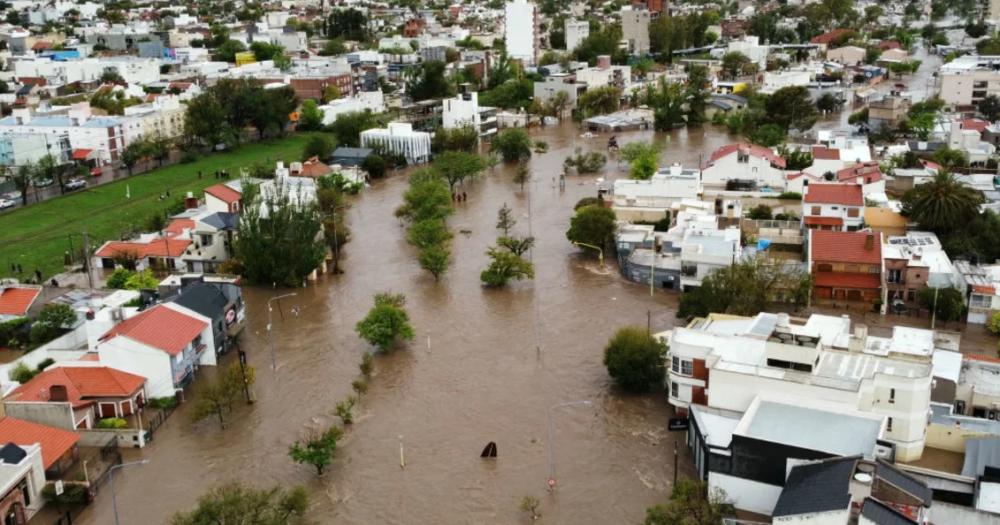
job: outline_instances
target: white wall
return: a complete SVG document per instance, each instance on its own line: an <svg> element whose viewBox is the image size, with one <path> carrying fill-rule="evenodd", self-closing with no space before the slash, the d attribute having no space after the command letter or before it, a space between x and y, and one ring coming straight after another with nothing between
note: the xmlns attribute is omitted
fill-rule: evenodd
<svg viewBox="0 0 1000 525"><path fill-rule="evenodd" d="M704 169L702 173L702 184L723 185L730 179L755 180L760 187L767 186L783 192L786 184L784 171L771 166L770 160L750 154L747 162L738 162L739 154L735 152L727 156L719 159L710 166Z"/></svg>
<svg viewBox="0 0 1000 525"><path fill-rule="evenodd" d="M171 356L163 351L151 348L124 337L118 336L101 343L97 347L101 362L108 366L147 378L146 391L150 398L170 397L175 395L171 364ZM214 356L214 352L206 351L210 353Z"/></svg>
<svg viewBox="0 0 1000 525"><path fill-rule="evenodd" d="M710 471L708 481L710 490L720 489L724 492L727 500L732 501L735 505L739 509L766 515L771 515L783 488L782 487L740 478Z"/></svg>
<svg viewBox="0 0 1000 525"><path fill-rule="evenodd" d="M827 512L806 514L782 517L777 517L773 519L773 524L790 525L844 525L848 522L850 515L849 510L845 508L843 510Z"/></svg>
<svg viewBox="0 0 1000 525"><path fill-rule="evenodd" d="M536 36L536 4L527 0L516 0L505 4L505 41L508 55L514 59L520 59L527 65L534 65L537 57Z"/></svg>

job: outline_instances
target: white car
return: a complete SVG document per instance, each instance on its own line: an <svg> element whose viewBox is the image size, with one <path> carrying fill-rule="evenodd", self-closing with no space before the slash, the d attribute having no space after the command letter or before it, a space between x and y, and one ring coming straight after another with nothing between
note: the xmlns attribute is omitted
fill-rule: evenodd
<svg viewBox="0 0 1000 525"><path fill-rule="evenodd" d="M72 179L67 182L65 186L66 190L74 190L81 189L86 187L86 181L83 179Z"/></svg>
<svg viewBox="0 0 1000 525"><path fill-rule="evenodd" d="M17 202L13 200L5 199L0 199L0 210L4 210L16 207L17 206Z"/></svg>

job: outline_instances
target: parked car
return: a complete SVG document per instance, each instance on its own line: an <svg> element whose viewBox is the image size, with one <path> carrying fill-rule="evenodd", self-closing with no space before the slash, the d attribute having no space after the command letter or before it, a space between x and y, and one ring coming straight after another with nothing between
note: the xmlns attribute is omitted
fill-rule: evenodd
<svg viewBox="0 0 1000 525"><path fill-rule="evenodd" d="M35 187L46 187L50 186L55 182L50 177L45 179L37 179L32 182Z"/></svg>
<svg viewBox="0 0 1000 525"><path fill-rule="evenodd" d="M86 187L86 180L79 178L75 178L77 179L72 179L67 182L64 188L69 191L74 190L81 189Z"/></svg>
<svg viewBox="0 0 1000 525"><path fill-rule="evenodd" d="M13 200L5 199L0 199L0 210L4 210L16 207L17 206L17 202Z"/></svg>

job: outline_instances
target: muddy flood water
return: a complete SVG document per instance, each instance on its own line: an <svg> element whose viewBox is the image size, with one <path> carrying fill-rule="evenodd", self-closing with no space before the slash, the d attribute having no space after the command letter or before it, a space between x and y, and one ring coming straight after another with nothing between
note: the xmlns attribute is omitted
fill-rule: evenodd
<svg viewBox="0 0 1000 525"><path fill-rule="evenodd" d="M569 177L564 191L555 184L564 158L578 146L586 150L604 150L608 134L585 140L574 126L534 130L533 138L547 141L551 150L530 160L534 180L522 190L511 180L514 168L502 166L460 189L469 195L449 222L454 233L452 267L439 283L419 267L415 250L405 242L403 226L392 216L408 183L403 175L392 176L355 198L348 215L354 237L343 250L345 274L325 277L281 304L284 320L275 310L276 372L271 370L265 330L269 289L245 288L249 319L242 343L257 370L256 405L239 407L225 431L213 419L193 425L188 416L190 402L174 413L145 450L125 450L125 461L147 458L151 463L120 470L115 480L122 524L166 523L177 510L189 509L209 488L232 479L263 486L305 485L310 494L310 518L317 523L383 524L446 523L515 523L530 520L517 508L524 495L540 497L543 523L640 523L646 507L667 499L673 479L673 439L678 439L681 476L693 472L682 434L667 432L668 406L662 391L642 396L625 395L613 387L602 364L602 348L616 329L627 324L644 325L651 309L654 331L673 326L676 296L624 281L613 268L601 273L595 257L581 253L564 238L574 204L581 198L596 195L596 179L627 175L612 158L602 175ZM355 335L354 326L371 305L372 294L382 291L405 293L417 338L407 347L376 358L373 376L329 471L320 479L310 467L294 464L288 456L288 445L308 432L335 423L334 405L350 393L362 353L372 350ZM478 276L487 263L486 250L496 239L496 210L505 202L516 211L518 235L529 231L529 194L536 278L501 290L483 289ZM662 160L692 166L731 139L708 128L656 135L665 152ZM547 408L556 403L588 399L593 403L554 411L557 491L548 494ZM107 486L77 523L113 524L112 497ZM499 458L482 460L478 454L488 441L497 442ZM652 131L619 134L620 143L653 138ZM400 441L405 448L406 468L400 468ZM205 368L201 379L218 372ZM187 396L197 396L197 382Z"/></svg>

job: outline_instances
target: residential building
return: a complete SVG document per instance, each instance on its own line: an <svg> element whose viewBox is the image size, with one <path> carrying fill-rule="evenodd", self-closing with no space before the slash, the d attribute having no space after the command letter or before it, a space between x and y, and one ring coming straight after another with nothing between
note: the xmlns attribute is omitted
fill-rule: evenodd
<svg viewBox="0 0 1000 525"><path fill-rule="evenodd" d="M960 288L962 282L960 274L953 266L936 235L931 232L909 231L904 235L887 237L883 250L887 296L890 306L901 311L904 307L917 305L920 291L927 287L938 288Z"/></svg>
<svg viewBox="0 0 1000 525"><path fill-rule="evenodd" d="M204 192L206 208L210 211L215 212L235 214L241 210L241 201L242 195L240 191L228 184L222 183L205 188Z"/></svg>
<svg viewBox="0 0 1000 525"><path fill-rule="evenodd" d="M468 126L476 129L481 138L488 138L497 132L497 125L496 108L479 105L477 92L464 89L456 97L443 100L442 124L445 129L454 129Z"/></svg>
<svg viewBox="0 0 1000 525"><path fill-rule="evenodd" d="M953 414L991 420L1000 419L1000 359L988 356L976 354L965 354L962 359L960 376L956 385L954 401L952 404Z"/></svg>
<svg viewBox="0 0 1000 525"><path fill-rule="evenodd" d="M561 92L566 94L567 98L567 106L571 109L576 107L578 98L586 91L588 85L578 81L574 75L550 75L542 80L534 82L533 98L543 104L547 102L557 93Z"/></svg>
<svg viewBox="0 0 1000 525"><path fill-rule="evenodd" d="M379 128L363 131L360 137L361 147L381 148L390 153L401 155L411 164L423 163L430 160L431 148L431 133L413 130L412 123L390 122L387 128Z"/></svg>
<svg viewBox="0 0 1000 525"><path fill-rule="evenodd" d="M737 509L763 515L771 515L780 500L789 468L797 463L841 457L863 457L871 460L882 454L891 455L891 447L882 445L886 429L886 417L814 400L802 400L785 397L759 395L754 397L743 413L709 408L697 405L692 408L687 441L694 450L696 468L711 490L722 490Z"/></svg>
<svg viewBox="0 0 1000 525"><path fill-rule="evenodd" d="M171 140L181 137L184 132L185 113L186 107L180 103L180 98L174 95L159 95L152 102L124 108L124 115L121 119L125 144L130 144L145 138L163 138Z"/></svg>
<svg viewBox="0 0 1000 525"><path fill-rule="evenodd" d="M884 308L885 304L885 290L883 283L882 234L870 232L848 232L811 230L809 235L808 256L808 266L813 279L813 292L812 297L814 302L839 304L856 303Z"/></svg>
<svg viewBox="0 0 1000 525"><path fill-rule="evenodd" d="M835 176L835 180L842 184L852 184L860 186L865 198L875 200L884 198L886 181L881 172L878 161L868 161L855 164L845 168L836 172Z"/></svg>
<svg viewBox="0 0 1000 525"><path fill-rule="evenodd" d="M820 525L848 525L854 523L871 523L875 525L915 525L926 522L932 502L932 491L926 482L912 476L883 460L871 460L858 456L801 462L792 465L772 514L773 524Z"/></svg>
<svg viewBox="0 0 1000 525"><path fill-rule="evenodd" d="M191 235L195 225L191 219L173 219L162 232L143 233L134 239L122 241L107 241L94 252L93 259L94 267L108 269L123 267L138 270L150 268L159 268L173 270L187 267L184 258L188 249L196 240Z"/></svg>
<svg viewBox="0 0 1000 525"><path fill-rule="evenodd" d="M855 33L850 29L837 28L810 39L810 43L819 46L821 51L825 51L829 48L837 45L843 41L849 38Z"/></svg>
<svg viewBox="0 0 1000 525"><path fill-rule="evenodd" d="M911 103L909 98L901 96L898 92L894 92L877 100L870 102L868 108L868 125L870 129L875 130L885 127L894 127L907 117Z"/></svg>
<svg viewBox="0 0 1000 525"><path fill-rule="evenodd" d="M734 143L722 147L712 153L702 170L702 183L707 186L725 187L731 181L743 183L755 188L772 188L780 192L785 189L785 160L770 148L748 143Z"/></svg>
<svg viewBox="0 0 1000 525"><path fill-rule="evenodd" d="M25 57L14 60L12 66L16 78L44 78L47 85L59 86L79 82L87 83L100 81L103 74L108 71L113 71L129 84L144 85L158 81L160 77L160 64L158 59L121 56L66 60L55 55L46 57Z"/></svg>
<svg viewBox="0 0 1000 525"><path fill-rule="evenodd" d="M869 335L866 325L856 325L852 332L850 319L814 314L803 322L781 314L762 313L752 318L716 314L694 320L685 327L676 327L665 337L669 350L666 383L669 403L682 412L692 411L696 405L706 405L710 408L738 412L746 411L756 396L774 396L806 403L810 401L836 404L847 410L855 410L887 418L884 438L894 445L896 458L902 461L916 461L923 454L933 375L932 356L939 344L934 331L895 326L889 338Z"/></svg>
<svg viewBox="0 0 1000 525"><path fill-rule="evenodd" d="M758 36L746 36L741 39L737 39L731 40L728 44L727 53L740 53L750 59L750 61L758 66L760 70L764 70L769 52L769 47L766 45L760 45Z"/></svg>
<svg viewBox="0 0 1000 525"><path fill-rule="evenodd" d="M38 285L32 285L12 284L0 286L0 323L19 318L27 317L30 309L42 292L42 287Z"/></svg>
<svg viewBox="0 0 1000 525"><path fill-rule="evenodd" d="M513 0L505 4L505 16L504 20L506 51L510 58L521 61L524 66L534 66L537 62L540 46L540 18L537 4L528 0Z"/></svg>
<svg viewBox="0 0 1000 525"><path fill-rule="evenodd" d="M642 7L632 6L621 7L620 13L622 26L622 38L628 45L628 49L631 54L639 56L646 55L650 49L649 31L650 17L650 11Z"/></svg>
<svg viewBox="0 0 1000 525"><path fill-rule="evenodd" d="M0 517L6 525L25 525L46 503L41 491L47 482L40 444L27 444L19 445L9 442L0 448Z"/></svg>
<svg viewBox="0 0 1000 525"><path fill-rule="evenodd" d="M92 150L92 156L100 166L116 163L126 144L121 122L118 118L92 116L89 104L85 102L73 105L66 116L33 116L28 108L16 108L11 116L0 119L0 136L34 135L41 134L47 135L58 141L62 137L68 137L71 148Z"/></svg>
<svg viewBox="0 0 1000 525"><path fill-rule="evenodd" d="M369 111L373 113L383 113L386 109L385 98L383 93L379 90L374 91L364 91L358 92L349 97L342 97L331 101L319 107L323 112L323 125L329 125L336 121L339 115L350 113Z"/></svg>
<svg viewBox="0 0 1000 525"><path fill-rule="evenodd" d="M166 287L161 284L161 295L165 302L174 303L199 314L211 320L216 355L223 355L233 347L235 339L244 327L246 318L246 309L242 294L242 288L234 280L212 279L207 281L203 275L189 275L181 278L181 285L176 287Z"/></svg>
<svg viewBox="0 0 1000 525"><path fill-rule="evenodd" d="M760 90L762 93L771 94L778 90L786 87L807 86L813 81L813 74L811 71L795 70L784 70L775 72L767 71L763 73L763 85Z"/></svg>
<svg viewBox="0 0 1000 525"><path fill-rule="evenodd" d="M564 28L566 50L572 52L584 40L589 36L589 21L585 20L578 20L570 18L566 18Z"/></svg>
<svg viewBox="0 0 1000 525"><path fill-rule="evenodd" d="M124 418L133 414L145 404L145 378L140 376L105 366L78 366L68 362L52 365L16 389L3 400L4 408L7 415L34 422L68 430L90 429L96 428L98 420L108 418Z"/></svg>
<svg viewBox="0 0 1000 525"><path fill-rule="evenodd" d="M959 288L966 294L968 307L967 322L971 324L987 324L994 314L1000 310L1000 268L999 264L981 265L962 260L957 260L952 264L960 277L961 286Z"/></svg>
<svg viewBox="0 0 1000 525"><path fill-rule="evenodd" d="M238 231L239 215L233 212L215 211L207 206L189 207L189 209L173 217L165 233L181 228L183 232L172 239L179 241L190 238L191 243L185 246L179 253L179 264L175 264L176 268L189 272L208 273L218 273L223 263L231 258L233 244ZM192 198L188 201L192 204L197 202Z"/></svg>
<svg viewBox="0 0 1000 525"><path fill-rule="evenodd" d="M939 94L941 98L946 104L964 107L975 106L984 98L989 95L1000 95L1000 56L963 55L952 61L942 65L939 72L940 84Z"/></svg>
<svg viewBox="0 0 1000 525"><path fill-rule="evenodd" d="M75 432L23 420L8 416L2 416L0 420L0 443L13 443L23 448L34 446L40 446L42 463L44 470L45 479L52 480L63 477L79 458L79 452L78 443L81 437ZM35 487L38 491L43 487Z"/></svg>
<svg viewBox="0 0 1000 525"><path fill-rule="evenodd" d="M810 184L804 187L802 218L804 228L815 229L837 231L855 231L861 228L863 224L865 203L862 185L845 183L838 184Z"/></svg>
<svg viewBox="0 0 1000 525"><path fill-rule="evenodd" d="M576 81L585 84L587 89L592 89L610 86L618 88L624 93L628 93L631 87L631 67L626 65L620 66L611 64L611 57L607 55L602 55L597 57L597 64L595 67L583 68L575 72Z"/></svg>
<svg viewBox="0 0 1000 525"><path fill-rule="evenodd" d="M216 353L205 349L215 348L214 333L211 319L174 303L164 303L152 307L120 322L101 337L94 348L103 364L147 378L146 391L150 398L172 397L192 380L196 369L204 365L212 366L216 365Z"/></svg>
<svg viewBox="0 0 1000 525"><path fill-rule="evenodd" d="M618 179L614 181L612 192L612 207L618 219L636 222L655 222L667 216L672 205L685 199L698 199L701 193L699 171L695 169L684 169L679 163L666 168L661 169L648 180Z"/></svg>
<svg viewBox="0 0 1000 525"><path fill-rule="evenodd" d="M812 165L802 170L810 175L827 177L834 176L843 169L872 161L870 148L866 139L842 137L833 137L824 144L812 146L811 151L813 158Z"/></svg>
<svg viewBox="0 0 1000 525"><path fill-rule="evenodd" d="M864 48L855 46L845 46L828 50L826 56L826 60L849 67L853 67L865 63L866 51Z"/></svg>
<svg viewBox="0 0 1000 525"><path fill-rule="evenodd" d="M73 153L68 134L60 135L41 133L19 133L0 136L0 165L11 167L32 164L37 164L39 160L48 155L52 156L60 162L64 163L69 161Z"/></svg>

